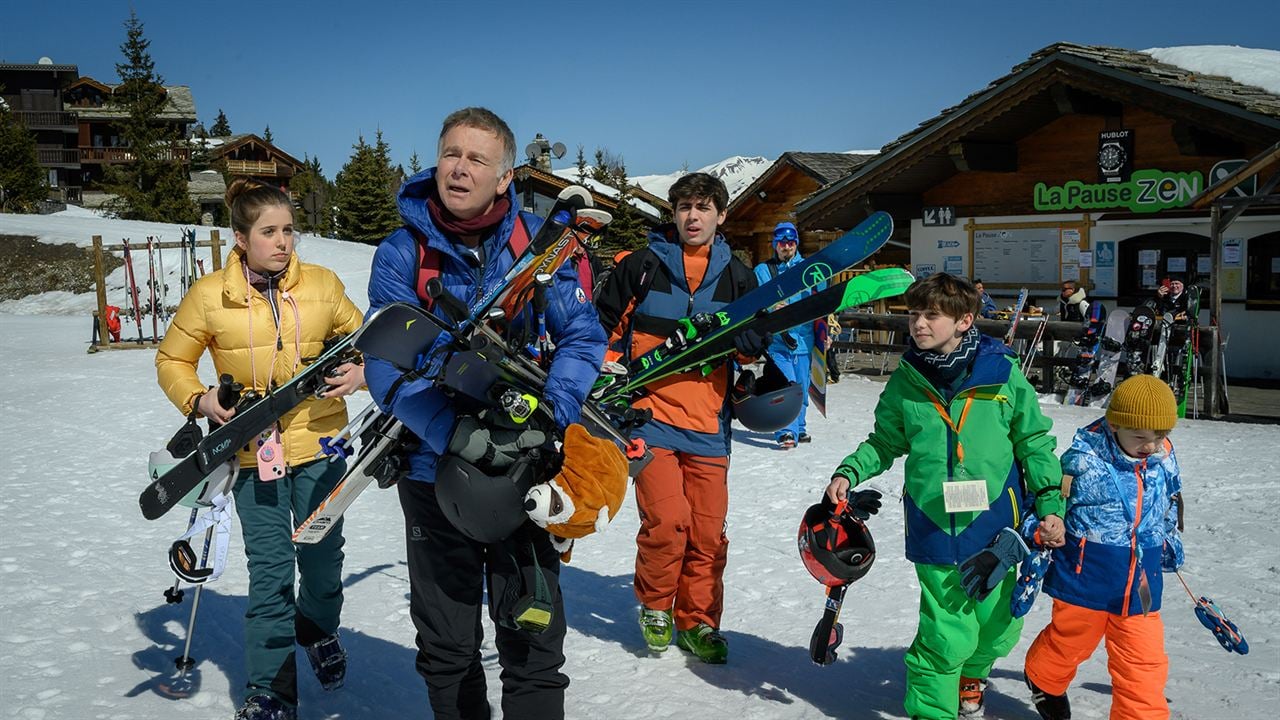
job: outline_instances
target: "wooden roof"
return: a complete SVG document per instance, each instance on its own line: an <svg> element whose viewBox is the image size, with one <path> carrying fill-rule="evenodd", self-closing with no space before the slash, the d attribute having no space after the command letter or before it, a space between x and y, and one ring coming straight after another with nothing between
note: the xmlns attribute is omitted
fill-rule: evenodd
<svg viewBox="0 0 1280 720"><path fill-rule="evenodd" d="M197 118L195 104L190 87L179 85L167 85L163 87L166 97L166 104L157 117L164 120L195 122ZM64 110L75 112L81 120L112 120L128 117L128 108L109 104L96 108L75 106L64 102ZM120 86L102 83L88 76L83 76L70 85L67 90L80 85L88 85L112 94Z"/></svg>
<svg viewBox="0 0 1280 720"><path fill-rule="evenodd" d="M730 202L728 210L730 214L752 198L772 180L783 167L792 167L814 180L820 188L847 175L854 169L873 158L874 154L787 151L783 153L778 159Z"/></svg>
<svg viewBox="0 0 1280 720"><path fill-rule="evenodd" d="M571 185L577 184L572 179L546 172L530 164L524 164L514 168L515 178L520 181L532 180L558 192ZM659 211L670 212L670 206L667 201L643 190L637 186L633 186L631 190L633 198L652 205ZM588 186L588 190L592 195L595 203L608 209L615 209L619 203L617 197L603 193L596 189ZM661 222L661 218L655 216L641 208L635 208L654 223Z"/></svg>
<svg viewBox="0 0 1280 720"><path fill-rule="evenodd" d="M1058 118L1072 102L1117 103L1131 102L1248 143L1280 137L1280 96L1221 76L1202 75L1159 61L1147 54L1120 48L1056 43L1037 52L1006 75L884 146L880 154L847 176L818 191L797 206L797 216L805 227L850 227L867 214L866 207L854 207L854 200L872 191L886 195L919 193L957 172L947 148L954 142L1010 142Z"/></svg>
<svg viewBox="0 0 1280 720"><path fill-rule="evenodd" d="M219 159L235 150L248 144L256 144L266 149L270 155L276 156L300 170L304 168L305 164L273 144L253 133L244 133L216 138L223 141L221 145L209 146L209 155L211 159Z"/></svg>

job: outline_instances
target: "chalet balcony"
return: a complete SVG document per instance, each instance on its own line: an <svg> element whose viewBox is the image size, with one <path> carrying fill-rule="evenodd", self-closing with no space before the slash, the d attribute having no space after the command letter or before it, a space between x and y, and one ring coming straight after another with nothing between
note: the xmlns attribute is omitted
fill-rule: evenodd
<svg viewBox="0 0 1280 720"><path fill-rule="evenodd" d="M43 147L37 146L37 160L40 165L46 167L57 167L80 168L80 150L54 147Z"/></svg>
<svg viewBox="0 0 1280 720"><path fill-rule="evenodd" d="M77 114L73 112L55 111L16 111L15 114L29 130L63 130L69 132L78 132L78 121Z"/></svg>
<svg viewBox="0 0 1280 720"><path fill-rule="evenodd" d="M266 177L276 177L280 176L287 177L292 175L291 168L274 161L259 161L226 159L226 166L227 172L232 175Z"/></svg>
<svg viewBox="0 0 1280 720"><path fill-rule="evenodd" d="M80 147L79 152L79 159L81 164L112 164L133 162L135 158L132 148L122 147ZM191 153L189 148L166 148L161 150L159 159L167 162L176 160L185 163L190 162Z"/></svg>

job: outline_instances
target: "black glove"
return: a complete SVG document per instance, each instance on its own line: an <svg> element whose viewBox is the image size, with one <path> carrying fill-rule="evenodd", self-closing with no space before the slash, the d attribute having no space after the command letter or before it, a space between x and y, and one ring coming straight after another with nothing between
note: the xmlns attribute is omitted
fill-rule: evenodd
<svg viewBox="0 0 1280 720"><path fill-rule="evenodd" d="M968 596L980 602L984 600L1004 579L1010 570L1024 559L1030 551L1017 531L1006 527L1001 530L986 548L976 553L960 564L961 582L963 588Z"/></svg>
<svg viewBox="0 0 1280 720"><path fill-rule="evenodd" d="M772 340L772 334L767 332L763 333L755 329L749 327L742 330L734 339L734 346L741 355L749 357L759 357L765 353Z"/></svg>
<svg viewBox="0 0 1280 720"><path fill-rule="evenodd" d="M786 332L782 334L781 338L784 345L788 350L794 351L798 346L798 340L795 335L789 332Z"/></svg>
<svg viewBox="0 0 1280 720"><path fill-rule="evenodd" d="M847 501L847 513L858 520L867 521L870 516L878 513L882 505L881 501L882 495L879 491L871 489L849 493Z"/></svg>
<svg viewBox="0 0 1280 720"><path fill-rule="evenodd" d="M478 417L468 415L459 418L446 452L457 456L470 463L481 465L491 470L501 470L511 466L528 450L548 444L549 438L546 432L502 422L500 418L485 411Z"/></svg>

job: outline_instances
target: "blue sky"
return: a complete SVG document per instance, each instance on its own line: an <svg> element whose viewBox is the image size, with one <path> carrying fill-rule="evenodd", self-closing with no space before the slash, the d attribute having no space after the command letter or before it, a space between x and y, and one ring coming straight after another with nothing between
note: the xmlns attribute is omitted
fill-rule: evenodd
<svg viewBox="0 0 1280 720"><path fill-rule="evenodd" d="M168 83L191 86L201 121L209 126L221 107L236 131L260 132L269 124L277 144L298 157L317 154L330 178L341 168L359 134L369 139L381 128L397 162L406 163L414 149L431 166L440 122L449 111L469 104L488 106L508 120L521 148L540 132L570 149L556 167L570 164L579 143L589 155L600 145L623 156L632 176L694 169L733 155L777 156L787 150L830 151L877 148L1002 75L1037 50L1058 40L1132 48L1211 44L1280 49L1280 10L1274 1L1237 0L1213 9L1202 2L909 2L713 2L576 2L434 1L196 3L167 0L15 1L7 4L0 30L0 62L33 62L43 55L103 81L113 82L130 6L144 23L157 69Z"/></svg>

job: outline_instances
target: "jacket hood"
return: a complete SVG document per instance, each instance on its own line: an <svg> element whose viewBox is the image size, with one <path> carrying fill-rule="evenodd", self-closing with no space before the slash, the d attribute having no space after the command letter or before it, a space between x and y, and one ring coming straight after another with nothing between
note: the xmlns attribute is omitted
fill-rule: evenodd
<svg viewBox="0 0 1280 720"><path fill-rule="evenodd" d="M1086 291L1082 288L1079 288L1065 301L1069 304L1078 304L1084 302L1086 299Z"/></svg>

